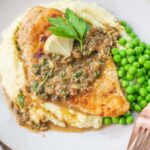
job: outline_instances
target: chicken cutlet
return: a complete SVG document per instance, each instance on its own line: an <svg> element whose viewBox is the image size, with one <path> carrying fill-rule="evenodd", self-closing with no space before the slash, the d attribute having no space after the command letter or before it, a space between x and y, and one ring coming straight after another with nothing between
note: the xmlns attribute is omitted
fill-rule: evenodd
<svg viewBox="0 0 150 150"><path fill-rule="evenodd" d="M24 90L26 94L31 95L34 93L37 97L39 101L43 101L56 103L65 105L69 108L71 107L87 114L101 116L108 116L110 117L123 115L125 113L129 110L129 104L126 99L120 86L116 68L111 56L110 50L116 45L116 41L119 36L119 31L113 27L106 25L105 28L92 26L90 30L87 34L84 40L83 45L83 51L80 50L79 42L74 41L73 49L70 56L65 59L63 55L53 54L46 55L44 52L44 45L46 41L52 34L48 29L51 25L46 18L51 17L60 17L64 18L64 13L56 9L50 9L38 6L31 9L22 20L16 33L16 40L17 46L20 51L20 56L24 63L27 75L28 83ZM28 101L32 98L28 96Z"/></svg>

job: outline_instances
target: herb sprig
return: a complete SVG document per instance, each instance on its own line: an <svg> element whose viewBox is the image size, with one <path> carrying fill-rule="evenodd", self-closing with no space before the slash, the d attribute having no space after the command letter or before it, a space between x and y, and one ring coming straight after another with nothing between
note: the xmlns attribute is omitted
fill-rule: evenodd
<svg viewBox="0 0 150 150"><path fill-rule="evenodd" d="M62 17L52 18L48 18L48 20L51 24L52 25L49 29L54 35L67 38L73 39L77 40L80 44L81 51L83 48L83 39L88 31L89 31L90 27L90 25L81 18L78 17L71 9L67 8L65 12L65 19L61 18Z"/></svg>

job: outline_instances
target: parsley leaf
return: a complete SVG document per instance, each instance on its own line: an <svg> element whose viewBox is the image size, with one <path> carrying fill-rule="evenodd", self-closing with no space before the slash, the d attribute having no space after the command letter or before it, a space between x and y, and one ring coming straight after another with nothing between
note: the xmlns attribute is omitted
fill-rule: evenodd
<svg viewBox="0 0 150 150"><path fill-rule="evenodd" d="M73 26L77 32L80 38L81 39L82 39L85 33L87 25L85 21L77 16L77 15L74 14L73 11L67 8L66 11L65 16L66 14L66 17Z"/></svg>
<svg viewBox="0 0 150 150"><path fill-rule="evenodd" d="M20 90L18 96L18 103L21 108L25 107L24 106L24 104L25 96L23 94L22 90Z"/></svg>
<svg viewBox="0 0 150 150"><path fill-rule="evenodd" d="M62 18L58 17L59 18L48 18L48 20L53 26L48 29L54 34L54 35L68 38L72 38L78 40L78 36L75 30L72 26L68 21L65 22Z"/></svg>
<svg viewBox="0 0 150 150"><path fill-rule="evenodd" d="M83 49L83 39L88 31L89 31L90 27L90 25L81 18L78 17L73 11L68 8L67 8L65 12L65 19L59 17L55 18L48 18L48 20L51 24L52 25L49 29L54 35L62 37L69 38L77 40L80 44L81 50Z"/></svg>

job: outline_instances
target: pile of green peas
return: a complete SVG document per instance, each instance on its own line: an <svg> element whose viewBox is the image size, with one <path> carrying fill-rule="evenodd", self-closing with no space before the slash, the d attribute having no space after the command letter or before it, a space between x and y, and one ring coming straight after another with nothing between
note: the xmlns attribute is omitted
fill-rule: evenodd
<svg viewBox="0 0 150 150"><path fill-rule="evenodd" d="M131 113L132 111L141 112L144 107L150 102L150 46L145 43L140 41L137 36L133 31L131 27L124 21L121 21L121 24L130 38L128 39L122 37L118 40L118 44L125 48L123 49L113 48L111 52L112 52L113 59L116 64L117 68L118 75L120 80L121 86L125 94L127 100L129 101L130 105L130 111L128 112L124 115L119 117L115 117L113 118L109 117L103 118L103 123L104 125L108 125L112 123L118 123L122 125L129 124L133 123L133 117Z"/></svg>

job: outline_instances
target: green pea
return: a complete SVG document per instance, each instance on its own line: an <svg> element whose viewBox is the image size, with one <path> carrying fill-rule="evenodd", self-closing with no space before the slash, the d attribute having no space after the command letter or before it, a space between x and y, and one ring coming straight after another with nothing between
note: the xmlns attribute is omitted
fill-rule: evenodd
<svg viewBox="0 0 150 150"><path fill-rule="evenodd" d="M138 46L136 48L135 46L135 50L134 48L136 54L138 55L138 54L142 53L144 49L142 48L144 47Z"/></svg>
<svg viewBox="0 0 150 150"><path fill-rule="evenodd" d="M143 53L136 55L137 60L144 55L141 54Z"/></svg>
<svg viewBox="0 0 150 150"><path fill-rule="evenodd" d="M150 80L149 78L147 82L148 84L150 87Z"/></svg>
<svg viewBox="0 0 150 150"><path fill-rule="evenodd" d="M122 66L118 67L118 70L124 70L126 69Z"/></svg>
<svg viewBox="0 0 150 150"><path fill-rule="evenodd" d="M142 42L141 41L139 45L142 47L144 48L142 49L146 49L147 45L146 47L146 43Z"/></svg>
<svg viewBox="0 0 150 150"><path fill-rule="evenodd" d="M145 69L150 69L150 61L145 61L144 66Z"/></svg>
<svg viewBox="0 0 150 150"><path fill-rule="evenodd" d="M136 100L136 97L133 95L127 95L127 100L130 102L132 102Z"/></svg>
<svg viewBox="0 0 150 150"><path fill-rule="evenodd" d="M130 56L130 55L134 55L134 50L132 48L128 48L127 51L127 55Z"/></svg>
<svg viewBox="0 0 150 150"><path fill-rule="evenodd" d="M146 69L145 68L141 68L141 69L145 75L146 72Z"/></svg>
<svg viewBox="0 0 150 150"><path fill-rule="evenodd" d="M128 65L128 61L127 58L122 58L121 63L122 66L126 65L127 63Z"/></svg>
<svg viewBox="0 0 150 150"><path fill-rule="evenodd" d="M122 83L122 87L127 87L129 84L129 82L125 80L123 80Z"/></svg>
<svg viewBox="0 0 150 150"><path fill-rule="evenodd" d="M126 93L129 94L134 94L135 92L135 87L133 86L128 86L126 89Z"/></svg>
<svg viewBox="0 0 150 150"><path fill-rule="evenodd" d="M150 91L150 86L147 86L146 88L149 93Z"/></svg>
<svg viewBox="0 0 150 150"><path fill-rule="evenodd" d="M142 87L142 88L139 89L139 92L141 96L145 97L147 94L147 89Z"/></svg>
<svg viewBox="0 0 150 150"><path fill-rule="evenodd" d="M134 108L136 112L141 112L142 109L141 108L138 104L134 104Z"/></svg>
<svg viewBox="0 0 150 150"><path fill-rule="evenodd" d="M144 98L142 96L138 96L137 99L138 102L142 101Z"/></svg>
<svg viewBox="0 0 150 150"><path fill-rule="evenodd" d="M133 111L134 109L134 103L130 103L130 111Z"/></svg>
<svg viewBox="0 0 150 150"><path fill-rule="evenodd" d="M131 74L135 74L137 70L136 69L134 66L132 66L130 67L128 72Z"/></svg>
<svg viewBox="0 0 150 150"><path fill-rule="evenodd" d="M119 69L118 71L118 75L119 77L123 77L125 74L125 70L123 69Z"/></svg>
<svg viewBox="0 0 150 150"><path fill-rule="evenodd" d="M135 62L136 59L135 56L129 56L128 58L128 62L131 63Z"/></svg>
<svg viewBox="0 0 150 150"><path fill-rule="evenodd" d="M135 77L131 74L127 73L126 78L128 81L132 81L134 78Z"/></svg>
<svg viewBox="0 0 150 150"><path fill-rule="evenodd" d="M117 124L119 121L119 117L112 117L112 123Z"/></svg>
<svg viewBox="0 0 150 150"><path fill-rule="evenodd" d="M141 78L140 76L137 80L137 82L141 84L145 82L145 77L143 75Z"/></svg>
<svg viewBox="0 0 150 150"><path fill-rule="evenodd" d="M131 27L127 25L126 27L125 25L125 29L127 33L131 33L132 32L132 28Z"/></svg>
<svg viewBox="0 0 150 150"><path fill-rule="evenodd" d="M150 50L148 49L147 49L143 52L146 54L150 55Z"/></svg>
<svg viewBox="0 0 150 150"><path fill-rule="evenodd" d="M128 116L126 119L126 123L128 124L132 124L134 120L132 116Z"/></svg>
<svg viewBox="0 0 150 150"><path fill-rule="evenodd" d="M150 76L146 75L145 76L146 81L148 81L149 77Z"/></svg>
<svg viewBox="0 0 150 150"><path fill-rule="evenodd" d="M147 48L150 49L150 45L147 45Z"/></svg>
<svg viewBox="0 0 150 150"><path fill-rule="evenodd" d="M131 43L133 43L135 47L139 45L139 41L140 42L138 38L135 38L131 40Z"/></svg>
<svg viewBox="0 0 150 150"><path fill-rule="evenodd" d="M126 117L131 116L131 112L129 111L122 116Z"/></svg>
<svg viewBox="0 0 150 150"><path fill-rule="evenodd" d="M128 42L127 44L126 42L126 47L129 48L134 48L134 44L132 42Z"/></svg>
<svg viewBox="0 0 150 150"><path fill-rule="evenodd" d="M147 94L145 98L146 101L149 102L150 102L150 94Z"/></svg>
<svg viewBox="0 0 150 150"><path fill-rule="evenodd" d="M125 50L120 50L119 53L122 58L126 57L127 54Z"/></svg>
<svg viewBox="0 0 150 150"><path fill-rule="evenodd" d="M120 20L121 25L125 27L126 25L127 27L127 25L126 21L122 20L121 22Z"/></svg>
<svg viewBox="0 0 150 150"><path fill-rule="evenodd" d="M150 78L150 70L148 70L147 74Z"/></svg>
<svg viewBox="0 0 150 150"><path fill-rule="evenodd" d="M110 125L112 122L111 118L109 117L105 117L107 118L103 118L103 124L106 125Z"/></svg>
<svg viewBox="0 0 150 150"><path fill-rule="evenodd" d="M121 62L121 56L119 55L115 55L114 57L114 61L117 63Z"/></svg>
<svg viewBox="0 0 150 150"><path fill-rule="evenodd" d="M138 60L138 61L140 64L144 64L144 63L146 60L147 59L143 56L141 56Z"/></svg>
<svg viewBox="0 0 150 150"><path fill-rule="evenodd" d="M128 71L130 67L130 65L128 64L126 65L124 66L126 67L124 67L126 71Z"/></svg>
<svg viewBox="0 0 150 150"><path fill-rule="evenodd" d="M122 117L119 119L119 124L124 125L126 124L126 119Z"/></svg>
<svg viewBox="0 0 150 150"><path fill-rule="evenodd" d="M141 69L137 69L137 71L136 76L139 77L143 76L144 74L143 70Z"/></svg>
<svg viewBox="0 0 150 150"><path fill-rule="evenodd" d="M140 65L136 60L133 64L134 67L138 68Z"/></svg>
<svg viewBox="0 0 150 150"><path fill-rule="evenodd" d="M141 85L146 88L147 86L147 82L145 82Z"/></svg>
<svg viewBox="0 0 150 150"><path fill-rule="evenodd" d="M150 86L147 86L146 88L149 93L150 91Z"/></svg>
<svg viewBox="0 0 150 150"><path fill-rule="evenodd" d="M120 45L124 46L126 44L127 40L125 38L121 37L118 42L119 42Z"/></svg>
<svg viewBox="0 0 150 150"><path fill-rule="evenodd" d="M147 101L143 100L141 101L140 102L140 107L143 108L147 105Z"/></svg>
<svg viewBox="0 0 150 150"><path fill-rule="evenodd" d="M141 86L140 84L135 84L134 87L136 92L138 92Z"/></svg>
<svg viewBox="0 0 150 150"><path fill-rule="evenodd" d="M149 54L144 54L143 57L145 57L146 60L149 60L150 57Z"/></svg>
<svg viewBox="0 0 150 150"><path fill-rule="evenodd" d="M113 55L115 55L119 54L119 52L118 48L113 48L111 51Z"/></svg>
<svg viewBox="0 0 150 150"><path fill-rule="evenodd" d="M132 32L128 35L132 38L136 38L138 36L134 33Z"/></svg>

